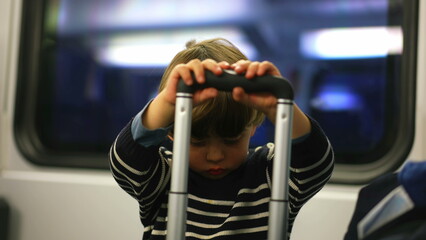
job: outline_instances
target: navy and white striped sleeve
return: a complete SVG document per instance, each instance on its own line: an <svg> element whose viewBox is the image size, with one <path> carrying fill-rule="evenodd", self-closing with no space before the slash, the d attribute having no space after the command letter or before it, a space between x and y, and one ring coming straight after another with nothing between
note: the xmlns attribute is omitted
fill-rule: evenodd
<svg viewBox="0 0 426 240"><path fill-rule="evenodd" d="M150 224L156 213L158 204L160 204L161 198L169 182L170 174L169 159L163 157L160 153L161 149L159 145L144 146L136 141L132 133L132 121L125 126L116 139L110 149L109 158L111 171L114 178L120 187L139 202L140 210L140 216L144 225ZM150 142L160 142L164 139L154 139ZM158 138L163 136L154 134Z"/></svg>

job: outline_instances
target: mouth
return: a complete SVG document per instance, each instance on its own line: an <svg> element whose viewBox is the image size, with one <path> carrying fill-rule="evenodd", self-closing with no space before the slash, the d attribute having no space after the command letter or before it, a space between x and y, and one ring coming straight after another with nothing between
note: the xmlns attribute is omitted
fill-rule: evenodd
<svg viewBox="0 0 426 240"><path fill-rule="evenodd" d="M224 169L220 168L212 168L208 170L208 172L210 175L219 176L217 175L222 175L225 171Z"/></svg>

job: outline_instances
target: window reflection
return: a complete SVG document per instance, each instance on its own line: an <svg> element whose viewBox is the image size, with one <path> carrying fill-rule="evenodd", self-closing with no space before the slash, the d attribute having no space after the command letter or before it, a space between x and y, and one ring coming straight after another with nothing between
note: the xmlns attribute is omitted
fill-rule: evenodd
<svg viewBox="0 0 426 240"><path fill-rule="evenodd" d="M44 143L54 149L61 150L99 152L106 151L118 132L155 94L164 69L173 56L184 47L185 42L191 39L204 39L214 37L225 37L236 45L252 60L269 60L277 64L283 75L293 83L296 95L296 101L301 108L320 122L335 147L338 162L359 162L359 156L366 155L380 147L388 129L394 125L388 99L398 78L399 60L402 51L401 14L391 9L401 7L397 3L390 6L386 0L325 0L283 1L243 0L227 1L187 0L183 1L165 0L148 1L130 0L117 1L109 0L50 0L47 5L43 36L42 81L52 82L52 88L41 90L49 104L37 113ZM252 143L256 145L273 140L273 127L268 121L257 132Z"/></svg>

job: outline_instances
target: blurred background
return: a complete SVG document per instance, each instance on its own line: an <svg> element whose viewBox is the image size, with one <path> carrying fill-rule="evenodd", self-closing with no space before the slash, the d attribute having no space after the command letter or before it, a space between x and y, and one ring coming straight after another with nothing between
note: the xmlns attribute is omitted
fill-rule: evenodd
<svg viewBox="0 0 426 240"><path fill-rule="evenodd" d="M292 82L296 95L296 103L308 114L320 122L335 148L337 159L339 163L362 164L372 161L371 152L384 152L389 145L389 129L394 128L396 123L393 116L397 113L392 106L397 100L390 100L395 94L395 82L399 81L400 61L402 50L402 1L372 0L306 0L302 1L278 0L239 0L227 1L187 0L183 1L169 0L144 1L136 0L47 0L43 8L39 62L35 65L39 68L38 101L39 110L35 115L36 128L43 145L56 151L106 152L119 131L155 94L164 69L176 53L183 49L187 41L192 39L201 40L220 36L231 41L252 60L268 60L274 62L280 69L283 75ZM270 122L265 122L250 144L257 145L273 140L273 130Z"/></svg>

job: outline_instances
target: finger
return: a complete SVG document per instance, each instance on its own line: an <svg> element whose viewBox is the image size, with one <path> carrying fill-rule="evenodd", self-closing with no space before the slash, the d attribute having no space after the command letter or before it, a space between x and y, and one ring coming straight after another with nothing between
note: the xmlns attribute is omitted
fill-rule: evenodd
<svg viewBox="0 0 426 240"><path fill-rule="evenodd" d="M178 64L172 71L170 75L169 82L170 85L177 85L177 81L178 83L179 79L182 79L186 85L191 85L193 84L193 80L190 69L189 69L187 65L183 64Z"/></svg>
<svg viewBox="0 0 426 240"><path fill-rule="evenodd" d="M196 105L205 101L209 99L213 98L217 96L219 91L217 89L213 88L205 88L207 89L203 89L194 93L193 99L194 105Z"/></svg>
<svg viewBox="0 0 426 240"><path fill-rule="evenodd" d="M230 69L231 67L231 66L228 62L224 61L220 62L217 64L223 69Z"/></svg>
<svg viewBox="0 0 426 240"><path fill-rule="evenodd" d="M240 60L230 66L234 69L233 70L238 74L241 74L245 72L247 70L247 66L251 63L250 62L249 60Z"/></svg>
<svg viewBox="0 0 426 240"><path fill-rule="evenodd" d="M245 77L248 79L250 79L256 76L257 74L257 73L259 66L260 63L258 62L251 62L247 67L246 74L245 72Z"/></svg>
<svg viewBox="0 0 426 240"><path fill-rule="evenodd" d="M222 63L224 66L224 62L218 63L215 60L211 59L207 59L202 62L205 69L206 69L212 72L216 75L218 75L222 74L222 69L221 65Z"/></svg>
<svg viewBox="0 0 426 240"><path fill-rule="evenodd" d="M260 63L258 68L257 71L257 75L260 76L267 74L273 75L276 76L281 76L281 74L278 69L275 65L268 61L264 61Z"/></svg>
<svg viewBox="0 0 426 240"><path fill-rule="evenodd" d="M249 102L249 97L247 93L246 93L242 87L235 87L232 92L233 99L238 102L246 104L250 103Z"/></svg>
<svg viewBox="0 0 426 240"><path fill-rule="evenodd" d="M187 63L187 65L192 72L194 73L195 79L198 83L203 84L205 81L205 76L203 63L198 59L193 59Z"/></svg>
<svg viewBox="0 0 426 240"><path fill-rule="evenodd" d="M249 94L245 92L243 88L239 87L237 87L233 89L232 95L234 100L238 102L242 103L259 110L265 113L269 111L270 111L271 108L275 108L277 103L277 99L272 94L266 93L257 93Z"/></svg>

